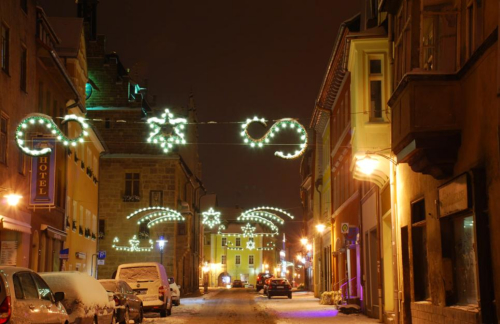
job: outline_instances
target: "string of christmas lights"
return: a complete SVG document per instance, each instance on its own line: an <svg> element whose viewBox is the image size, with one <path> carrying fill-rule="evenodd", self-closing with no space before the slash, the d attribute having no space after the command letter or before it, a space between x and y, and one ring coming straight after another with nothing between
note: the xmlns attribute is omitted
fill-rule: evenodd
<svg viewBox="0 0 500 324"><path fill-rule="evenodd" d="M147 121L152 130L147 140L150 143L160 145L164 153L168 153L172 149L174 145L186 144L185 135L185 124L187 123L187 119L183 118L174 118L174 114L169 111L169 109L165 109L165 113L161 115L162 118L153 117L148 119Z"/></svg>
<svg viewBox="0 0 500 324"><path fill-rule="evenodd" d="M120 246L116 244L120 242L118 237L114 237L112 247L118 251L137 252L148 252L152 250L153 250L154 244L151 238L148 242L150 246L148 247L139 247L140 241L141 240L138 240L136 235L134 235L133 238L128 241L129 242L129 246Z"/></svg>

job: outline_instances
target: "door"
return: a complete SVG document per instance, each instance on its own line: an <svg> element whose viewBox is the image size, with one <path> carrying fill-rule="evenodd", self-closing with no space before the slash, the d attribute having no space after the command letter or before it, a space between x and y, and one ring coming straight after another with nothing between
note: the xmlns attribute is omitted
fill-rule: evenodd
<svg viewBox="0 0 500 324"><path fill-rule="evenodd" d="M411 311L411 293L410 286L411 288L410 279L410 269L409 248L408 227L406 226L401 228L401 242L402 260L403 282L403 289L402 312L402 322L405 324L412 324Z"/></svg>

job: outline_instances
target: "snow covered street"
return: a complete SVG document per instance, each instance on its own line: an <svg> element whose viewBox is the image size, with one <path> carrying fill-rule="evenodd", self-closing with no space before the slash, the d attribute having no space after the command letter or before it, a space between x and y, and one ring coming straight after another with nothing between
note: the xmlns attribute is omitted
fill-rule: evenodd
<svg viewBox="0 0 500 324"><path fill-rule="evenodd" d="M181 305L173 308L172 316L165 318L160 318L158 314L146 312L145 323L173 323L177 324L186 323L192 323L211 324L255 323L264 324L293 324L312 323L316 324L329 323L377 323L376 319L370 319L363 315L345 315L337 312L332 306L320 305L318 299L314 298L312 292L294 292L291 300L286 297L274 297L270 299L252 289L219 289L210 291L207 295L181 299Z"/></svg>

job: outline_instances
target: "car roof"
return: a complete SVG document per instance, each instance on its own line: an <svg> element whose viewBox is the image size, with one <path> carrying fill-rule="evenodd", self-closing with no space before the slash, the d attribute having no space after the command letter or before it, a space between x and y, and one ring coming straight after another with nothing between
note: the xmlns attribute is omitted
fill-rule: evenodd
<svg viewBox="0 0 500 324"><path fill-rule="evenodd" d="M0 266L0 270L7 274L12 274L16 273L20 271L24 271L35 272L31 269L22 267L4 266Z"/></svg>

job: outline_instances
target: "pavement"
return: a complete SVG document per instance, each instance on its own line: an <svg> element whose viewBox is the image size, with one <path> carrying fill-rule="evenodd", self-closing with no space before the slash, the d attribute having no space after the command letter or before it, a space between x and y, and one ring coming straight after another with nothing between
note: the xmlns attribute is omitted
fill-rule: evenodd
<svg viewBox="0 0 500 324"><path fill-rule="evenodd" d="M235 288L231 289L217 288L210 288L207 294L192 294L181 298L181 305L173 308L171 317L161 318L156 313L145 313L145 324L158 323L165 323L182 324L186 323L215 324L255 323L262 324L300 324L309 323L313 324L332 323L378 323L376 319L371 319L361 314L353 314L347 315L340 313L331 305L319 305L319 299L314 297L312 292L294 291L291 299L284 297L275 297L271 299L254 289Z"/></svg>

